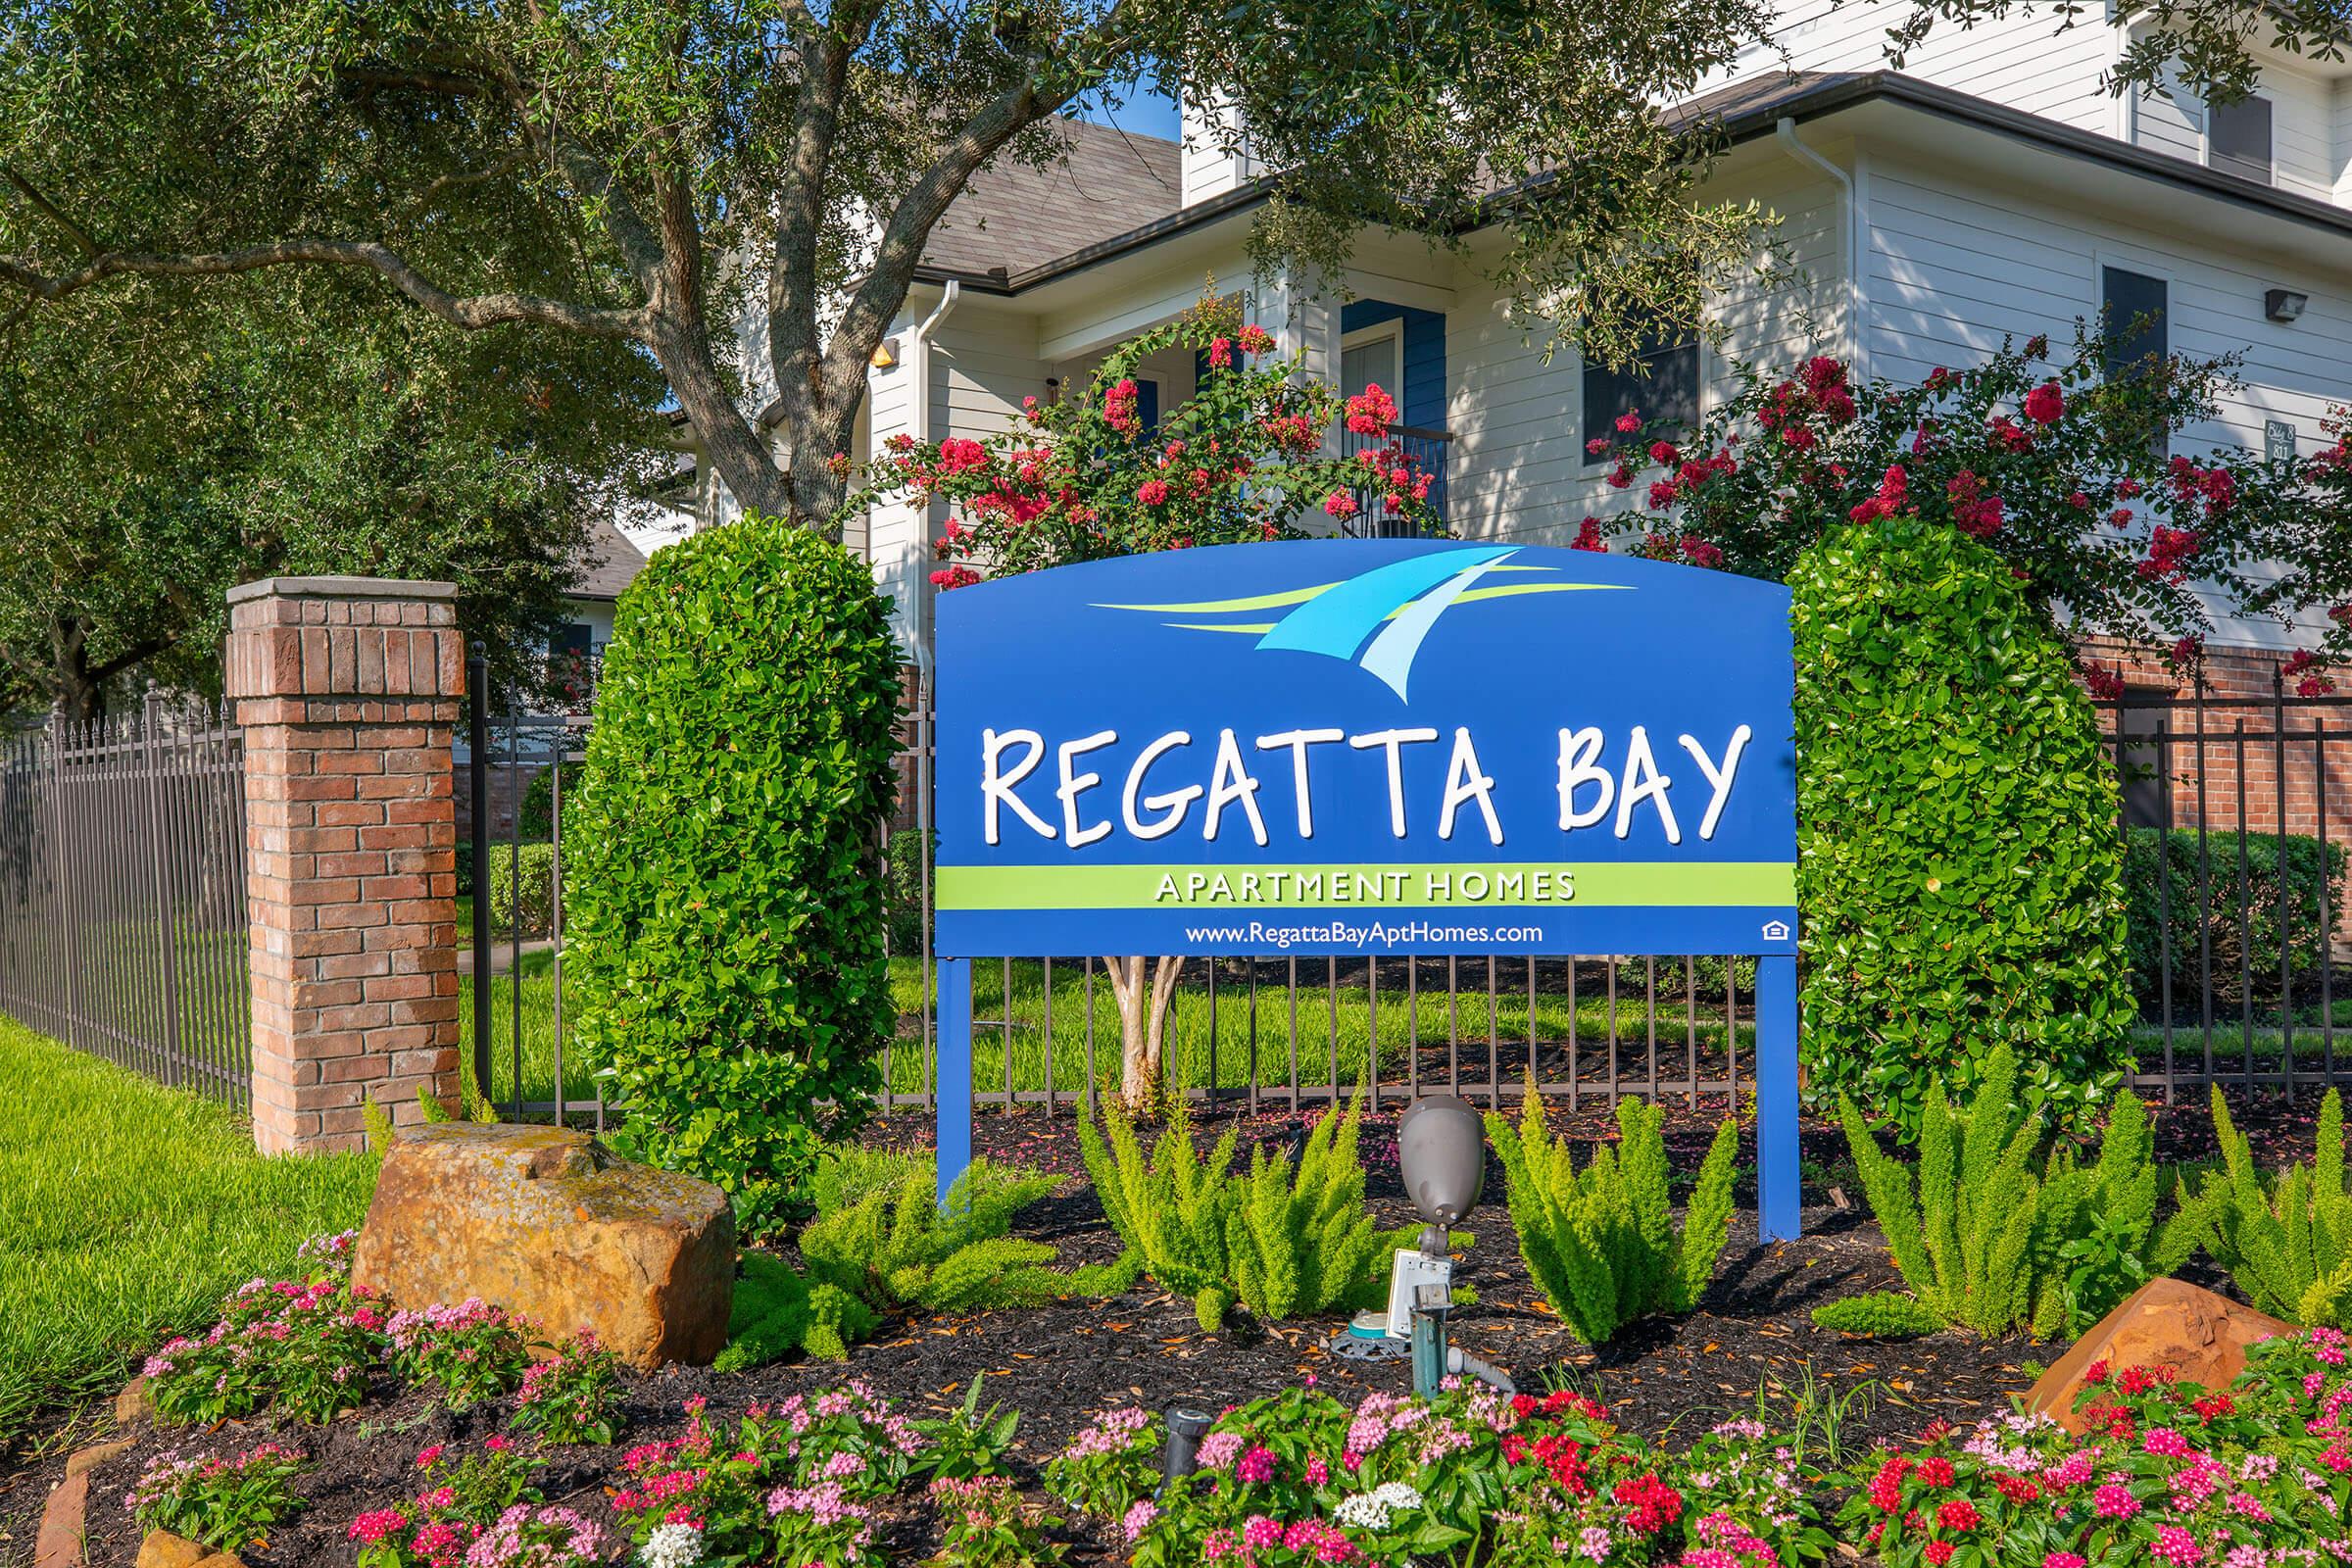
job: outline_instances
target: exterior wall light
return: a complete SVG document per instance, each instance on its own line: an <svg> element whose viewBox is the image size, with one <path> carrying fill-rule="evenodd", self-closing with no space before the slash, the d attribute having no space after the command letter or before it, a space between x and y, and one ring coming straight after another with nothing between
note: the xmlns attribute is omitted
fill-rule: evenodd
<svg viewBox="0 0 2352 1568"><path fill-rule="evenodd" d="M898 340L894 337L883 339L876 347L870 358L871 367L878 369L890 369L898 364Z"/></svg>
<svg viewBox="0 0 2352 1568"><path fill-rule="evenodd" d="M2286 324L2293 323L2303 316L2309 304L2309 297L2306 293L2280 288L2267 290L2265 302L2266 317L2272 321Z"/></svg>

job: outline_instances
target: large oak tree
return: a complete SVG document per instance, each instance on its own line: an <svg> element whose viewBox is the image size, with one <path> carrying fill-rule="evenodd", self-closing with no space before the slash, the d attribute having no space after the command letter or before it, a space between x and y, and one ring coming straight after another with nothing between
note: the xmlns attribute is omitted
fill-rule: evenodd
<svg viewBox="0 0 2352 1568"><path fill-rule="evenodd" d="M1598 353L1622 357L1646 312L1690 318L1704 283L1750 252L1752 212L1690 202L1702 152L1659 111L1770 27L1772 0L1232 0L1219 6L1142 0L6 0L0 19L0 284L44 307L144 278L223 275L299 266L357 271L458 329L518 324L638 345L658 364L717 472L747 506L815 523L832 515L868 360L906 300L930 231L975 172L999 159L1050 161L1052 116L1149 85L1233 106L1284 189L1259 221L1261 260L1332 261L1354 223L1383 223L1451 241L1496 217L1507 231L1494 266L1519 301L1573 319ZM2261 17L2324 18L2330 0L2259 7L2209 0L2156 0L2154 51L2181 53L2210 75L2240 83L2247 31ZM1936 0L1888 10L1897 51L1923 30L2027 8L2066 26L2090 15L2075 0ZM733 325L748 308L777 386L772 445L747 407Z"/></svg>
<svg viewBox="0 0 2352 1568"><path fill-rule="evenodd" d="M468 624L491 641L510 679L529 673L522 650L562 612L562 594L592 547L589 528L661 455L660 376L641 355L599 341L535 331L503 343L444 331L354 277L281 274L197 291L173 280L127 279L17 321L0 346L0 707L94 718L120 691L146 681L217 696L227 587L269 574L351 572L455 580Z"/></svg>

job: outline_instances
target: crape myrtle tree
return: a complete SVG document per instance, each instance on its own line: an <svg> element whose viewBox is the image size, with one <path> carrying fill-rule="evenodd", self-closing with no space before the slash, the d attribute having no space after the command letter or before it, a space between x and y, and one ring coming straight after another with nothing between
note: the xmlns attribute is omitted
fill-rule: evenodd
<svg viewBox="0 0 2352 1568"><path fill-rule="evenodd" d="M0 704L86 720L141 682L218 696L227 587L270 573L343 572L454 580L469 624L488 630L504 675L523 674L521 651L561 615L563 590L580 566L591 520L655 455L661 383L651 365L617 345L537 331L506 345L440 331L354 277L279 274L207 291L171 279L131 279L16 320L0 361Z"/></svg>
<svg viewBox="0 0 2352 1568"><path fill-rule="evenodd" d="M1753 253L1754 210L1690 201L1705 154L1663 109L1769 30L1773 0L1418 0L1402 7L1280 0L1198 6L1140 0L1015 0L941 6L922 0L5 0L0 23L0 285L43 306L148 277L218 277L287 267L352 270L457 329L529 325L636 345L656 361L715 471L747 508L818 527L836 515L869 358L906 301L929 233L975 172L995 162L1054 160L1053 115L1151 85L1229 108L1281 189L1257 224L1259 260L1331 264L1365 222L1459 242L1475 223L1501 224L1492 266L1525 320L1571 321L1591 352L1621 362L1660 320L1693 322L1706 285ZM2271 6L2156 0L2153 41L2134 48L2115 85L2149 79L2161 50L2242 91L2244 42L2263 14L2319 24L2328 0ZM2095 15L2080 0L1934 0L1897 21L1891 43L2023 9L2072 26ZM775 388L773 444L750 414L733 326L747 309Z"/></svg>
<svg viewBox="0 0 2352 1568"><path fill-rule="evenodd" d="M1428 495L1433 476L1386 435L1397 413L1393 396L1376 386L1347 400L1279 354L1270 333L1211 299L1179 322L1139 336L1103 360L1086 391L1050 403L1031 398L1014 426L982 440L952 438L922 445L904 438L878 457L852 506L907 499L948 504L932 582L949 591L994 576L1152 551L1307 537L1298 522L1311 517L1328 529L1375 524L1391 535L1440 532ZM1132 1111L1150 1107L1162 1085L1165 1027L1183 960L1174 956L1110 956L1103 960L1122 1022L1122 1097ZM1168 349L1193 352L1203 371L1196 394L1144 425L1133 369L1145 357ZM1353 457L1327 456L1327 438L1339 424L1366 441Z"/></svg>
<svg viewBox="0 0 2352 1568"><path fill-rule="evenodd" d="M2294 655L2287 677L2302 696L2334 689L2319 659L2352 652L2352 448L2340 423L2331 446L2311 457L2274 459L2236 447L2186 455L2233 383L2234 359L2146 358L2126 373L2111 373L2108 342L2079 326L2074 343L2055 357L2046 337L2014 342L1965 369L1936 368L1918 384L1854 383L1844 362L1824 356L1773 373L1741 367L1739 389L1710 410L1697 431L1664 429L1629 413L1588 455L1610 464L1609 483L1640 495L1648 512L1628 543L1635 552L1784 580L1799 555L1833 527L1908 515L1947 524L1991 548L2062 637L2112 635L2164 646L2184 674L2200 660L2214 603L2249 616L2324 612L2322 652ZM2093 665L2084 671L2096 696L2120 694L2118 677ZM1603 520L1587 519L1578 542L1587 549L1609 543Z"/></svg>

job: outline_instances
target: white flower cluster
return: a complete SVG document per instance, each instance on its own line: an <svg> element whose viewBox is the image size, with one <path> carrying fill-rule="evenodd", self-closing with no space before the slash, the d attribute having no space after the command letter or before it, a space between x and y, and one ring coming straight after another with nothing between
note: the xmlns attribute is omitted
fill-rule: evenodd
<svg viewBox="0 0 2352 1568"><path fill-rule="evenodd" d="M655 1527L641 1549L641 1561L645 1568L692 1568L702 1560L703 1533L695 1526L679 1523L667 1523Z"/></svg>
<svg viewBox="0 0 2352 1568"><path fill-rule="evenodd" d="M1334 1510L1333 1516L1341 1525L1383 1532L1389 1528L1394 1513L1418 1508L1424 1499L1412 1486L1391 1481L1368 1493L1351 1495L1342 1500Z"/></svg>

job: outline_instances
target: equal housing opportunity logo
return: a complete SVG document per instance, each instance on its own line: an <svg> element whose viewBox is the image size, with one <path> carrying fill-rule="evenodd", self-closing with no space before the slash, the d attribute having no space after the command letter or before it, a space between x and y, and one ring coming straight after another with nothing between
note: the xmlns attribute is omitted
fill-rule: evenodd
<svg viewBox="0 0 2352 1568"><path fill-rule="evenodd" d="M1593 591L1633 591L1630 584L1558 580L1556 567L1511 564L1518 547L1464 547L1397 560L1342 580L1258 596L1184 603L1096 605L1098 609L1180 616L1208 615L1247 617L1227 620L1163 620L1171 629L1255 636L1255 649L1300 652L1354 663L1405 700L1413 662L1440 618L1457 606L1525 595ZM1491 577L1516 573L1543 574L1545 580L1488 582ZM1285 612L1270 621L1261 612Z"/></svg>

